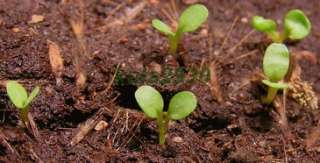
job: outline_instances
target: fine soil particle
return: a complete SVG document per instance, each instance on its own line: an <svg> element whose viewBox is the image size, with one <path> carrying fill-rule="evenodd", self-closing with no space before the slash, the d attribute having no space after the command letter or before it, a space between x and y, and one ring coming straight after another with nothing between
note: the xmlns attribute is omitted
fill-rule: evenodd
<svg viewBox="0 0 320 163"><path fill-rule="evenodd" d="M198 0L209 8L210 14L209 21L196 32L185 35L177 61L167 56L168 45L165 37L151 27L150 22L153 18L159 18L173 25L165 13L174 14L168 6L175 2L178 13L186 7L185 1L144 0L83 0L84 6L80 5L81 0L12 0L8 1L0 0L0 101L1 137L11 146L12 150L1 140L0 147L0 162L319 162L320 154L315 150L309 150L304 143L312 128L316 126L319 120L319 111L301 107L292 99L287 100L288 129L292 137L287 137L283 134L273 107L261 104L260 97L266 93L258 84L249 84L243 87L243 82L248 81L255 71L260 68L264 50L269 42L260 32L252 32L249 19L256 14L272 18L281 23L284 15L290 9L299 8L307 14L313 24L311 35L299 42L287 44L290 49L313 52L318 60L320 56L320 3L316 0L303 1L297 0L254 0L248 1L226 0ZM158 145L157 127L155 122L144 118L134 98L134 89L143 84L150 84L159 89L165 99L166 107L172 95L182 90L190 90L198 96L198 106L195 112L184 120L172 122L167 135L167 145L165 149ZM30 108L42 138L37 142L19 123L18 112L7 96L5 88L1 83L7 80L19 80L29 91L36 85L41 86L41 92L32 104ZM212 56L217 63L217 72L224 102L219 104L213 97L205 79L194 78L193 70L199 70L207 65L208 61ZM99 131L92 130L77 145L71 146L70 142L77 131L77 127L91 117L98 109L107 107L102 119L108 123L108 127ZM51 67L48 52L48 40L55 42L59 46L64 62L64 69L61 77L63 82L58 85ZM299 63L302 68L302 79L312 84L317 96L320 92L320 66L303 60ZM83 16L82 38L76 37L70 25L70 20L81 21L79 16ZM83 71L86 76L85 88L78 90L76 84L79 71ZM29 23L33 15L43 16L43 20L35 23ZM170 70L184 74L184 78L170 74ZM209 36L213 38L212 42L208 41ZM162 76L154 72L162 72Z"/></svg>

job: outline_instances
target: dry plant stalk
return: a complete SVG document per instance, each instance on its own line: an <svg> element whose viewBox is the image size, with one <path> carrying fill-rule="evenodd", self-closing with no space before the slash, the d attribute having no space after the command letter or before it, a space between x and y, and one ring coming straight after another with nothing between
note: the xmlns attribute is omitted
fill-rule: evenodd
<svg viewBox="0 0 320 163"><path fill-rule="evenodd" d="M47 40L47 43L49 47L49 53L48 51L50 63L51 65L52 71L56 79L57 86L58 85L60 85L62 81L62 79L61 77L64 70L63 57L62 59L60 47L54 42L49 40Z"/></svg>
<svg viewBox="0 0 320 163"><path fill-rule="evenodd" d="M278 95L273 102L274 108L275 106L276 111L279 115L279 117L278 121L280 125L280 127L285 137L288 138L292 137L292 135L288 127L288 123L286 113L286 100L287 94L286 96L286 91L284 91L283 97L282 101L281 99Z"/></svg>
<svg viewBox="0 0 320 163"><path fill-rule="evenodd" d="M209 57L210 63L209 68L210 76L210 80L208 84L210 88L212 96L216 98L216 99L221 105L224 101L222 94L221 89L221 88L218 76L217 69L217 65L215 59L214 61L213 49L212 44L213 46L213 35L211 31L212 28L209 28L210 32L208 35L209 53Z"/></svg>
<svg viewBox="0 0 320 163"><path fill-rule="evenodd" d="M78 91L82 91L85 87L87 76L86 72L84 67L85 65L86 60L90 59L89 53L87 53L87 51L84 36L85 24L84 20L85 16L85 4L83 0L75 0L76 2L79 6L79 12L74 14L73 16L74 17L69 19L69 22L71 26L73 32L76 38L79 51L75 54L74 62L76 69L76 86Z"/></svg>
<svg viewBox="0 0 320 163"><path fill-rule="evenodd" d="M209 82L210 89L212 93L213 97L215 97L220 104L224 102L222 94L220 85L218 75L216 70L216 68L217 70L215 61L212 61L210 64L209 71L210 69L210 84Z"/></svg>
<svg viewBox="0 0 320 163"><path fill-rule="evenodd" d="M138 16L145 7L147 3L145 0L144 0L141 2L133 8L126 13L126 17L124 18L123 19L124 22L127 23L129 22L136 17Z"/></svg>
<svg viewBox="0 0 320 163"><path fill-rule="evenodd" d="M35 122L34 123L34 119L31 113L29 111L28 116L28 121L24 122L26 127L28 128L31 133L37 141L41 140L40 134L37 126Z"/></svg>
<svg viewBox="0 0 320 163"><path fill-rule="evenodd" d="M76 66L77 68L75 69L77 69L76 84L77 90L83 90L85 86L87 77L86 78L86 74L85 70L84 70L80 67Z"/></svg>
<svg viewBox="0 0 320 163"><path fill-rule="evenodd" d="M84 38L84 19L82 18L81 17L85 15L81 14L80 19L78 20L70 20L70 24L77 40L79 46L84 55L89 58L86 48Z"/></svg>
<svg viewBox="0 0 320 163"><path fill-rule="evenodd" d="M108 108L100 108L91 118L87 120L82 124L78 127L78 131L74 137L72 139L70 143L71 146L73 146L77 144L93 129L97 124L97 123L101 121L103 115L107 109Z"/></svg>

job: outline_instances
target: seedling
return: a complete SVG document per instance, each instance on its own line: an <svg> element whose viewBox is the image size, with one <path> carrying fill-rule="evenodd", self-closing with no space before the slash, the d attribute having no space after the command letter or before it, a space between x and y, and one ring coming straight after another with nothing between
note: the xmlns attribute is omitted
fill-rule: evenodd
<svg viewBox="0 0 320 163"><path fill-rule="evenodd" d="M178 26L177 30L174 33L174 30L166 24L160 20L155 18L152 22L152 26L168 37L170 46L170 51L169 49L170 54L176 54L179 42L184 33L188 32L192 32L198 29L206 20L208 16L208 12L207 8L203 5L199 4L195 4L185 9L179 19Z"/></svg>
<svg viewBox="0 0 320 163"><path fill-rule="evenodd" d="M262 80L263 83L268 86L268 92L267 96L262 99L263 103L269 104L273 101L279 89L285 89L289 88L287 83L283 83L282 81L287 73L289 68L289 62L290 58L288 49L287 48L284 44L276 43L272 43L266 50L263 60L263 69L264 73L267 78L266 80Z"/></svg>
<svg viewBox="0 0 320 163"><path fill-rule="evenodd" d="M170 101L168 111L166 112L163 111L164 104L163 99L161 95L157 90L150 86L140 86L135 93L135 98L139 105L148 118L156 119L159 131L159 144L163 146L165 142L165 136L168 128L169 120L179 120L183 119L187 116L194 111L197 105L197 101L196 96L192 93L188 91L183 91L178 93L174 95Z"/></svg>
<svg viewBox="0 0 320 163"><path fill-rule="evenodd" d="M289 39L294 40L300 40L304 38L310 33L311 29L311 24L309 20L305 14L301 10L295 9L294 10L290 10L285 17L284 22L284 30L282 33L277 31L277 26L274 20L270 19L266 19L260 16L254 16L252 20L252 26L258 31L266 33L268 37L272 39L274 41L272 42L280 43L289 38Z"/></svg>
<svg viewBox="0 0 320 163"><path fill-rule="evenodd" d="M32 101L38 94L40 90L39 86L35 87L28 97L28 95L26 89L20 84L16 81L8 81L6 86L7 92L8 95L12 103L19 109L19 113L20 117L23 121L24 122L28 122L28 118L29 106Z"/></svg>

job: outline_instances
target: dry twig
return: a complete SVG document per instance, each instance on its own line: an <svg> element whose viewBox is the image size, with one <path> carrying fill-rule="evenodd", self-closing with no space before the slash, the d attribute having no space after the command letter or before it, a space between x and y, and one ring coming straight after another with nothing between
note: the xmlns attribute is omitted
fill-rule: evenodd
<svg viewBox="0 0 320 163"><path fill-rule="evenodd" d="M78 127L78 132L76 134L72 139L70 143L71 146L73 146L77 144L93 129L101 119L103 114L109 109L107 108L100 108L94 115L85 122Z"/></svg>

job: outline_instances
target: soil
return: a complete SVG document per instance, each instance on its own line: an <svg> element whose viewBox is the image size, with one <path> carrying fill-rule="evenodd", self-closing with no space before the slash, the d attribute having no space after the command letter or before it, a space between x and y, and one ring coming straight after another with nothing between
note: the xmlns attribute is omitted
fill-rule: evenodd
<svg viewBox="0 0 320 163"><path fill-rule="evenodd" d="M269 43L263 34L253 31L250 25L250 18L255 15L261 15L275 19L280 23L287 10L298 8L306 13L313 25L311 35L299 42L287 44L292 51L308 51L316 55L318 61L320 57L320 3L316 0L248 0L244 1L232 0L202 0L197 2L205 4L210 12L209 20L201 29L184 37L178 60L167 56L168 47L166 38L150 26L150 21L157 17L169 23L169 18L165 16L163 10L167 11L171 1L159 0L131 0L121 1L95 0L85 1L84 14L84 31L83 40L88 57L82 57L80 68L86 73L86 83L83 89L76 87L78 68L74 61L81 52L76 38L70 25L70 20L79 20L79 0L0 0L0 81L17 80L30 91L36 85L41 85L41 92L29 108L39 129L41 137L38 141L25 129L19 125L19 119L17 110L7 97L5 87L0 87L1 130L0 157L1 162L298 162L320 162L319 147L308 148L305 142L319 122L319 111L306 108L301 106L289 97L287 102L288 129L292 136L286 137L282 130L273 107L261 104L260 98L266 93L259 84L251 83L244 87L240 87L257 69L261 69L261 63L264 50ZM172 122L167 135L166 150L158 145L156 122L145 118L134 100L134 90L142 84L150 84L159 89L165 98L166 104L173 94L182 90L190 90L198 96L198 106L195 112L184 120ZM206 66L211 57L216 61L218 78L224 101L220 104L212 95L207 83L198 80L173 82L174 76L166 84L160 83L160 79L152 80L152 71L159 72L166 66L174 69L183 66L188 68ZM79 126L95 115L101 107L106 110L100 119L108 123L107 127L99 131L93 129L76 145L69 144L79 130ZM52 71L48 54L48 40L54 42L60 47L64 65L62 76L62 84L58 84ZM300 60L303 80L311 83L318 97L320 91L320 64L313 64L306 60ZM127 76L112 80L116 71L127 74L136 74L144 72L148 79L133 83ZM175 2L179 12L187 6L187 0L179 1ZM30 22L32 15L42 15L44 20L34 23ZM143 9L131 18L126 14L139 6ZM4 144L4 138L14 151ZM187 68L183 73L190 75Z"/></svg>

